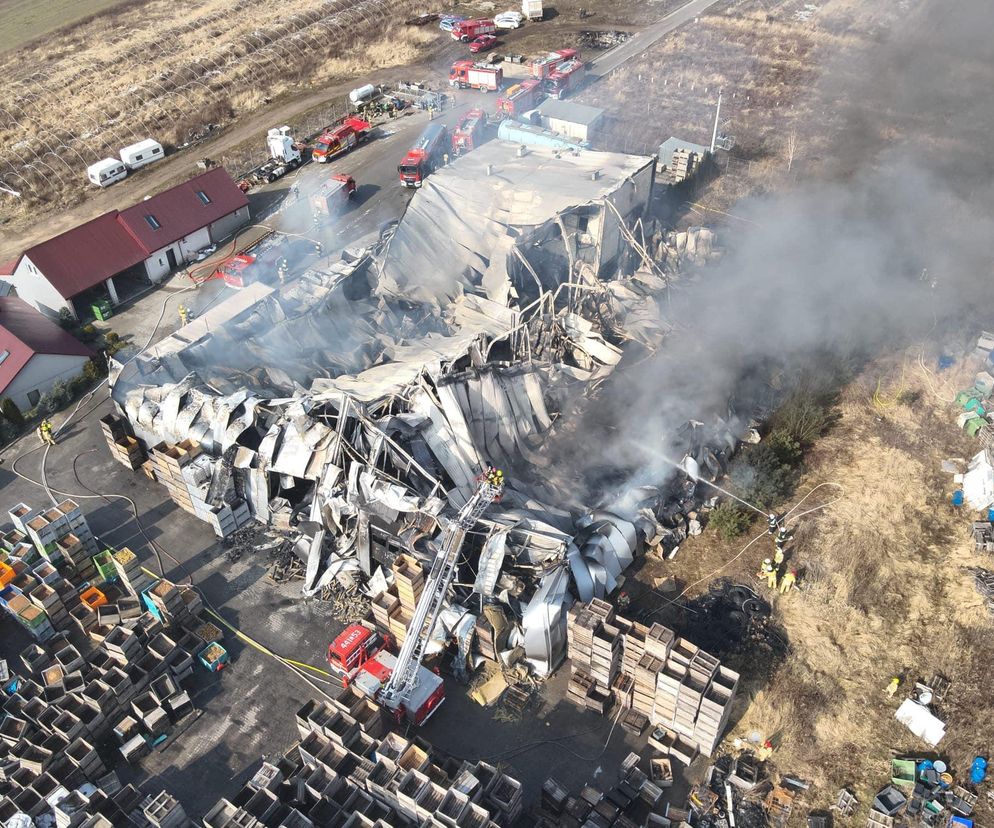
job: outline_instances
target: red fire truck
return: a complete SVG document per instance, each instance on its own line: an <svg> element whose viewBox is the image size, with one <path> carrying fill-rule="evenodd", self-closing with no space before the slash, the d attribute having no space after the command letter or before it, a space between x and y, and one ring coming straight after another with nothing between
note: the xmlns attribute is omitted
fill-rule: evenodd
<svg viewBox="0 0 994 828"><path fill-rule="evenodd" d="M312 158L320 163L324 163L339 155L352 149L369 137L371 130L371 123L357 117L348 117L339 126L325 130L318 138L312 150Z"/></svg>
<svg viewBox="0 0 994 828"><path fill-rule="evenodd" d="M497 117L500 118L520 116L522 113L534 108L539 102L543 96L541 82L536 79L527 79L508 88L505 92L497 101Z"/></svg>
<svg viewBox="0 0 994 828"><path fill-rule="evenodd" d="M459 120L452 133L452 152L455 157L475 149L483 142L487 124L487 115L482 109L471 109Z"/></svg>
<svg viewBox="0 0 994 828"><path fill-rule="evenodd" d="M574 58L561 64L546 77L543 83L546 93L556 98L561 99L574 92L582 85L585 75L585 65L578 59Z"/></svg>
<svg viewBox="0 0 994 828"><path fill-rule="evenodd" d="M449 146L447 128L441 123L432 123L426 128L412 148L407 153L398 168L400 180L404 187L420 187L427 176L436 169Z"/></svg>
<svg viewBox="0 0 994 828"><path fill-rule="evenodd" d="M464 42L468 42L481 35L490 34L496 34L497 30L496 25L493 19L481 18L462 21L453 26L450 33L454 39Z"/></svg>
<svg viewBox="0 0 994 828"><path fill-rule="evenodd" d="M501 89L503 84L503 69L499 67L494 67L484 64L477 64L470 60L461 60L453 63L450 69L449 80L450 86L461 88L475 88L485 93L491 91L497 91Z"/></svg>
<svg viewBox="0 0 994 828"><path fill-rule="evenodd" d="M530 66L530 71L531 77L539 79L544 79L557 67L562 63L580 56L579 51L575 49L560 49L532 59Z"/></svg>
<svg viewBox="0 0 994 828"><path fill-rule="evenodd" d="M328 646L327 660L332 670L342 681L344 686L348 686L361 668L381 651L390 649L393 643L390 637L371 630L363 624L356 623L349 626Z"/></svg>
<svg viewBox="0 0 994 828"><path fill-rule="evenodd" d="M240 289L253 282L258 280L258 268L253 267L256 261L256 257L249 254L237 254L223 262L216 270L214 276L222 278L226 286Z"/></svg>
<svg viewBox="0 0 994 828"><path fill-rule="evenodd" d="M328 661L334 673L339 676L345 686L352 685L369 698L377 700L380 692L389 680L397 664L397 659L390 651L393 645L392 639L373 631L361 624L353 624L346 628L329 646ZM399 719L405 717L415 725L423 725L445 699L444 683L442 677L418 664L416 685L401 707L395 711Z"/></svg>
<svg viewBox="0 0 994 828"><path fill-rule="evenodd" d="M356 181L352 176L345 174L333 174L309 199L313 214L317 216L331 217L343 212L357 189Z"/></svg>

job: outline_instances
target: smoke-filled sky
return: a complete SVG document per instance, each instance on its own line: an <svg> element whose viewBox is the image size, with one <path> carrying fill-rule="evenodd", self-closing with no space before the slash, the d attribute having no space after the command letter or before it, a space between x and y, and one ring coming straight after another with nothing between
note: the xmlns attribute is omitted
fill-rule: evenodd
<svg viewBox="0 0 994 828"><path fill-rule="evenodd" d="M681 329L654 358L616 374L584 415L584 422L552 450L560 456L581 456L589 467L620 465L635 467L635 482L659 481L666 473L646 453L646 446L660 446L686 419L721 410L751 367L770 360L797 366L817 354L871 353L938 335L951 320L968 313L975 325L977 303L993 302L994 235L994 105L989 94L994 80L994 4L988 0L928 0L919 4L867 54L822 67L822 81L813 93L815 118L830 120L836 139L825 162L785 192L737 204L733 213L746 219L722 232L725 258L675 303L674 320ZM816 119L804 127L811 132L820 128ZM803 157L805 136L802 128L799 155ZM929 280L918 278L927 267Z"/></svg>

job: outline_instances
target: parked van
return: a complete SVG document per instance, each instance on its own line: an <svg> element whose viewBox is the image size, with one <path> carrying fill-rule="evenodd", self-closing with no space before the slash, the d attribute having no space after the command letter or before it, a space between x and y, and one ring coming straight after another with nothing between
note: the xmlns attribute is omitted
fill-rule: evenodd
<svg viewBox="0 0 994 828"><path fill-rule="evenodd" d="M127 177L128 169L122 161L112 158L106 158L87 167L87 177L90 182L100 187L107 187Z"/></svg>
<svg viewBox="0 0 994 828"><path fill-rule="evenodd" d="M162 145L152 139L147 139L124 148L120 152L120 157L129 170L134 170L161 159L164 155Z"/></svg>

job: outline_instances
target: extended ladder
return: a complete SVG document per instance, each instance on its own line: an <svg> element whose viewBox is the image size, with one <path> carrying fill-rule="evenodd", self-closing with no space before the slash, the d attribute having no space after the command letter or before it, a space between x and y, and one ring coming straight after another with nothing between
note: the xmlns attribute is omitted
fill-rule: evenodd
<svg viewBox="0 0 994 828"><path fill-rule="evenodd" d="M411 692L417 685L418 673L424 653L438 619L449 588L456 574L459 554L467 531L472 529L487 507L500 496L504 487L485 480L447 528L426 580L423 592L418 602L403 645L397 657L397 663L379 698L384 705L395 710L405 703Z"/></svg>

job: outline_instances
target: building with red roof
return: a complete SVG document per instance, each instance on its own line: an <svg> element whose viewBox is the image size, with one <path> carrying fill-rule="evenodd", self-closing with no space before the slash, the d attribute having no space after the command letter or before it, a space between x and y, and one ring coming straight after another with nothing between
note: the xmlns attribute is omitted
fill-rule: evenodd
<svg viewBox="0 0 994 828"><path fill-rule="evenodd" d="M0 397L9 397L22 411L33 408L42 394L46 392L59 380L65 381L79 375L88 359L96 356L95 352L81 343L66 331L18 297L0 297Z"/></svg>
<svg viewBox="0 0 994 828"><path fill-rule="evenodd" d="M64 307L77 319L90 317L90 305L105 298L114 304L149 285L158 283L171 271L195 259L198 251L227 237L249 219L248 200L224 168L215 168L121 211L111 211L24 251L10 274L0 277L11 284L19 296L47 315L55 318Z"/></svg>

